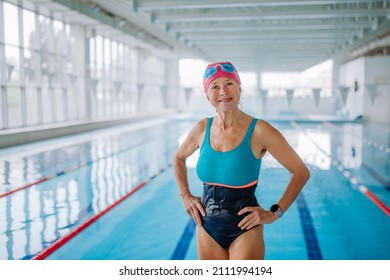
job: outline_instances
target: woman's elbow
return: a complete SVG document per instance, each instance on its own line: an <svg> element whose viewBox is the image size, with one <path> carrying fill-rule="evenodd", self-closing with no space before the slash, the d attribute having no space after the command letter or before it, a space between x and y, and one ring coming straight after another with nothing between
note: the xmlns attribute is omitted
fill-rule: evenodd
<svg viewBox="0 0 390 280"><path fill-rule="evenodd" d="M181 154L180 152L176 152L173 157L173 163L176 167L179 164L184 162L185 164L185 159Z"/></svg>
<svg viewBox="0 0 390 280"><path fill-rule="evenodd" d="M305 164L304 167L302 171L302 177L305 183L308 181L311 175L309 170L307 166Z"/></svg>
<svg viewBox="0 0 390 280"><path fill-rule="evenodd" d="M297 168L292 171L293 176L299 181L303 184L301 185L304 186L309 179L310 177L310 172L308 168L305 164L300 164L302 165L297 166Z"/></svg>
<svg viewBox="0 0 390 280"><path fill-rule="evenodd" d="M180 161L180 157L178 152L176 152L173 156L172 161L173 159L173 164L175 165Z"/></svg>

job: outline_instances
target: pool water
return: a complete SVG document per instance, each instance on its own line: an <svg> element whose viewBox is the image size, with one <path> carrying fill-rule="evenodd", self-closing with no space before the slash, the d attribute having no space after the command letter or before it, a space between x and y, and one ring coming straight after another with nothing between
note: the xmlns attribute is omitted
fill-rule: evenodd
<svg viewBox="0 0 390 280"><path fill-rule="evenodd" d="M30 144L14 148L0 150L0 259L31 259L55 244L62 243L45 259L119 259L142 260L197 259L195 226L181 205L172 168L172 156L196 120L192 119L173 118L157 121L148 121ZM390 129L365 124L344 122L333 123L323 122L270 122L280 131L309 167L312 176L298 198L282 218L270 225L265 225L266 260L294 260L323 259L327 260L390 259L390 217L360 190L363 185L386 206L390 206ZM256 194L261 205L267 209L280 197L290 177L289 173L269 154L263 160ZM190 186L193 194L202 195L202 186L194 170L197 154L187 160ZM73 236L66 242L60 243L69 235ZM127 194L126 200L115 203Z"/></svg>

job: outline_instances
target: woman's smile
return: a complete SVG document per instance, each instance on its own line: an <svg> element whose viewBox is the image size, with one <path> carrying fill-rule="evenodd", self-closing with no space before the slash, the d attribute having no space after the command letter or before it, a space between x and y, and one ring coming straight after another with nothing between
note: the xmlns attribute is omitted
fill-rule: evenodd
<svg viewBox="0 0 390 280"><path fill-rule="evenodd" d="M224 97L226 98L219 99L218 102L227 103L233 100L233 98L231 97Z"/></svg>

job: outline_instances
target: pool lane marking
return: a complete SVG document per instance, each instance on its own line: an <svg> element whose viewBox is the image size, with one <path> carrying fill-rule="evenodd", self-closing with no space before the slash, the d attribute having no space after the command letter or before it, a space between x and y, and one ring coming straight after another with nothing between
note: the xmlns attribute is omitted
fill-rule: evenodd
<svg viewBox="0 0 390 280"><path fill-rule="evenodd" d="M58 240L33 257L32 260L43 260L53 253L73 238L93 223L126 199L132 195L140 189L146 185L153 179L172 166L172 162L165 167L161 169L155 174L142 182L121 198L97 214L93 216L76 228L63 237Z"/></svg>
<svg viewBox="0 0 390 280"><path fill-rule="evenodd" d="M371 192L369 191L367 187L356 178L352 176L350 172L344 168L344 166L338 161L334 159L332 161L332 165L336 167L342 173L344 177L348 179L352 185L358 186L358 190L362 193L368 198L385 214L389 217L390 217L390 208L387 206L377 197ZM325 151L314 141L308 136L304 129L299 126L295 121L290 121L291 125L296 128L302 131L305 135L317 148L318 149L328 157L331 159L333 158Z"/></svg>
<svg viewBox="0 0 390 280"><path fill-rule="evenodd" d="M180 239L171 258L171 260L184 260L185 257L189 248L190 243L194 235L196 227L196 225L193 219L191 217L188 222Z"/></svg>
<svg viewBox="0 0 390 280"><path fill-rule="evenodd" d="M303 193L301 192L298 196L296 200L298 207L301 225L303 231L307 249L308 259L311 260L321 260L323 259L318 240L315 231L312 218L310 214L309 209L305 200Z"/></svg>
<svg viewBox="0 0 390 280"><path fill-rule="evenodd" d="M0 199L6 196L10 195L14 193L41 183L49 180L66 174L82 168L91 164L107 158L109 158L122 153L132 148L138 147L140 145L145 143L146 142L141 142L126 148L114 152L110 154L105 155L94 160L85 161L76 165L68 167L63 170L49 175L15 189L8 191L4 193L0 194ZM168 152L174 149L177 149L176 145L173 149L169 149Z"/></svg>

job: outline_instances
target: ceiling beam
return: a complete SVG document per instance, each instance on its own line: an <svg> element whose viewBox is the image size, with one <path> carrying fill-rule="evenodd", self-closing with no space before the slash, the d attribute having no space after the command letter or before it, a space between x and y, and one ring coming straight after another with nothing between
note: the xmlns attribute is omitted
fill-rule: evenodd
<svg viewBox="0 0 390 280"><path fill-rule="evenodd" d="M236 21L267 20L315 19L349 18L364 17L377 17L390 15L390 9L373 9L369 10L361 8L352 9L342 8L344 9L330 10L299 10L273 11L274 10L266 11L249 12L243 11L231 12L227 13L226 11L219 10L206 13L185 13L163 14L155 14L154 19L156 22L163 23L192 22L229 21L227 22Z"/></svg>
<svg viewBox="0 0 390 280"><path fill-rule="evenodd" d="M373 26L373 21L364 20L366 21L351 22L343 23L329 23L325 22L321 23L316 23L308 21L305 23L283 23L281 22L277 24L257 23L249 24L232 24L230 23L219 25L209 23L205 24L199 24L199 23L188 25L177 24L169 23L167 29L172 32L182 33L187 32L196 32L209 33L227 31L233 32L238 31L276 31L280 30L289 31L311 31L309 30L320 31L324 30L327 31L337 31L344 30L348 31L355 30L360 30L364 28L369 28Z"/></svg>
<svg viewBox="0 0 390 280"><path fill-rule="evenodd" d="M355 4L361 3L365 4L369 1L365 0L344 0L323 1L303 0L299 1L283 0L274 1L272 0L244 0L240 1L234 0L203 0L169 1L157 1L159 0L149 1L139 0L135 2L135 7L137 11L146 12L160 10L173 10L196 9L206 9L229 8L252 7L270 7L293 6L297 6L308 5L312 6L317 5L335 5L357 3ZM379 0L370 2L374 3L376 2L380 3L384 2Z"/></svg>
<svg viewBox="0 0 390 280"><path fill-rule="evenodd" d="M284 40L289 39L293 40L298 39L326 39L330 40L337 39L345 39L356 35L356 32L346 32L342 31L334 32L320 32L310 31L303 33L291 34L293 33L286 31L282 30L276 33L274 32L234 32L225 32L217 37L213 34L208 33L204 34L200 33L180 33L179 35L185 38L190 40L203 41L213 41L226 40L230 41L251 40L257 39L264 40L278 40L282 39Z"/></svg>
<svg viewBox="0 0 390 280"><path fill-rule="evenodd" d="M344 58L344 62L357 58L353 54L353 50L364 45L378 37L385 36L385 35L390 33L390 18L385 21L378 23L376 30L371 30L363 34L362 38L358 38L352 42L343 47L342 48L342 49L338 55L343 56Z"/></svg>
<svg viewBox="0 0 390 280"><path fill-rule="evenodd" d="M326 39L315 39L311 40L301 39L303 40L295 39L288 39L290 38L284 39L283 38L277 39L268 39L254 38L254 39L241 42L239 44L235 41L231 41L230 45L228 40L221 40L207 41L196 43L202 47L217 46L225 46L234 45L239 45L240 47L248 45L260 46L265 45L272 45L274 46L280 44L286 44L290 46L295 45L313 45L311 46L320 45L333 45L338 43L347 41L349 39L342 39L338 40L334 39L330 40Z"/></svg>

